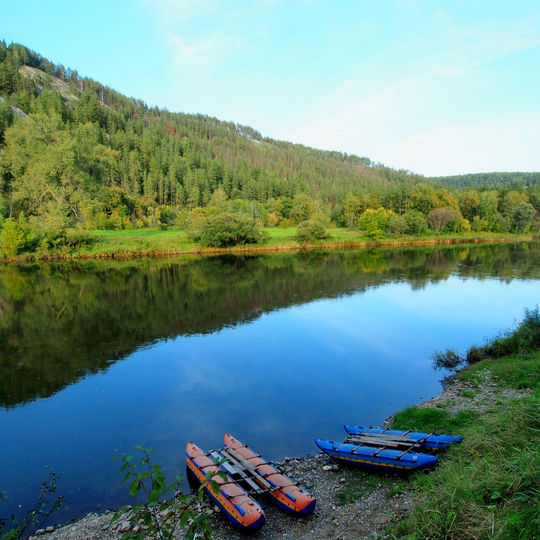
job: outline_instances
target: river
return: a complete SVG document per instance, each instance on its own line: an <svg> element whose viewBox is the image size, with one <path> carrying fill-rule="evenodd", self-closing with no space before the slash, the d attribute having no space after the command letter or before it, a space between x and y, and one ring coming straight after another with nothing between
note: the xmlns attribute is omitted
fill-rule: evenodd
<svg viewBox="0 0 540 540"><path fill-rule="evenodd" d="M89 512L130 502L126 487L120 486L119 461L113 459L139 445L155 448L153 456L170 478L185 471L184 448L190 438L205 449L221 447L224 431L229 431L270 459L315 452L314 437L341 438L343 423L378 424L397 410L438 394L444 373L433 368L433 353L450 348L460 352L514 326L526 308L534 308L540 300L540 247L538 243L494 245L322 252L260 256L100 261L0 266L0 487L9 497L0 506L0 516L23 512L32 506L48 466L60 476L57 493L65 495L66 503L53 519L64 522Z"/></svg>

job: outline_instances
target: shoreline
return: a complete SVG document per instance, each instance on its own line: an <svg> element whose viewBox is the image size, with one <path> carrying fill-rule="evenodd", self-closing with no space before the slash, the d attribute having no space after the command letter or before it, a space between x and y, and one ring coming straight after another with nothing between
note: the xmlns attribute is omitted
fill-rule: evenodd
<svg viewBox="0 0 540 540"><path fill-rule="evenodd" d="M286 459L277 463L285 473L290 475L302 486L310 490L317 499L317 505L313 515L305 517L292 516L281 511L267 500L262 499L267 522L264 528L250 537L257 539L287 539L300 538L310 540L324 538L340 540L384 538L387 525L408 515L414 507L412 494L402 488L404 477L374 474L338 464L327 455L319 453ZM473 400L465 394L473 387L456 373L440 380L443 388L439 394L418 404L420 408L445 406L450 413L455 415L461 410L467 409L482 412L502 399L514 399L526 396L526 391L500 387L489 376L480 388L475 387L476 394ZM73 523L53 529L36 531L30 538L52 540L83 540L89 538L101 540L118 540L126 532L121 519L111 527L110 522L113 512L108 510L101 514L91 513ZM205 497L198 509L208 514L213 536L217 540L244 539L246 534L233 528L222 513ZM351 492L359 497L349 502L348 497ZM383 425L391 424L393 417L389 417ZM182 539L184 535L180 531L174 538ZM441 455L444 461L444 451Z"/></svg>
<svg viewBox="0 0 540 540"><path fill-rule="evenodd" d="M444 245L511 243L531 242L540 239L540 234L529 234L514 237L506 236L496 237L490 236L421 238L408 240L355 241L347 242L328 242L288 245L290 244L237 246L226 248L209 248L199 247L191 249L176 249L131 251L121 250L108 252L34 255L11 257L0 259L0 264L21 264L37 262L47 262L89 260L112 259L124 260L144 258L162 258L184 256L213 256L230 254L237 255L250 255L306 251L355 250L379 248L420 247Z"/></svg>

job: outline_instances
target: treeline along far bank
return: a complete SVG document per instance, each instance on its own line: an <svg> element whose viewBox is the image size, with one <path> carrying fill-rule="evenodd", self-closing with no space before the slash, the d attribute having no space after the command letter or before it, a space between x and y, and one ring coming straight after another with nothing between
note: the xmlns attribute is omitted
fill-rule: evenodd
<svg viewBox="0 0 540 540"><path fill-rule="evenodd" d="M21 45L0 42L0 251L11 256L22 250L55 250L62 246L85 241L84 229L116 229L177 226L197 229L211 216L224 212L245 214L262 226L289 227L308 220L365 230L368 236L477 231L522 232L539 229L540 197L540 173L501 173L432 179L372 162L369 158L311 148L266 138L252 128L202 115L176 113L148 107L144 102L125 96L69 68L55 64Z"/></svg>

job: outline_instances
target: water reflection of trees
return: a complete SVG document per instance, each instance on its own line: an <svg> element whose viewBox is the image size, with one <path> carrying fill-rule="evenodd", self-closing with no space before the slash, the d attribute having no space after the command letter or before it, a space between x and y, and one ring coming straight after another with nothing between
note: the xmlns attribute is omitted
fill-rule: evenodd
<svg viewBox="0 0 540 540"><path fill-rule="evenodd" d="M335 297L393 281L408 281L415 290L454 274L465 277L540 278L540 247L537 243L429 249L371 250L340 252L323 252L245 257L230 256L199 259L36 264L18 267L0 267L0 404L7 407L52 394L84 375L106 369L110 363L125 356L141 345L172 336L212 332L220 328L243 323L271 310L326 297Z"/></svg>

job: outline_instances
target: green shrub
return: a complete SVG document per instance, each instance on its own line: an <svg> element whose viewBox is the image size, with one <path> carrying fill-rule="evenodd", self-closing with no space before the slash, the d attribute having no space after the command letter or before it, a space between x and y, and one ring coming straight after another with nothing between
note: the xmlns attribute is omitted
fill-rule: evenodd
<svg viewBox="0 0 540 540"><path fill-rule="evenodd" d="M91 239L87 231L82 229L74 228L68 228L64 233L65 245L73 249L76 249L90 243Z"/></svg>
<svg viewBox="0 0 540 540"><path fill-rule="evenodd" d="M390 220L389 227L393 234L401 235L406 233L408 227L406 218L402 215L396 215Z"/></svg>
<svg viewBox="0 0 540 540"><path fill-rule="evenodd" d="M297 228L297 232L294 239L301 244L305 244L319 241L327 238L328 234L326 230L325 225L320 219L310 219L300 223Z"/></svg>
<svg viewBox="0 0 540 540"><path fill-rule="evenodd" d="M521 354L540 349L540 313L538 307L532 310L525 309L525 314L523 320L514 331L504 336L495 339L485 345L480 347L474 346L470 348L467 354L467 363L472 364L487 358L499 358L516 354Z"/></svg>
<svg viewBox="0 0 540 540"><path fill-rule="evenodd" d="M481 347L473 346L468 350L466 357L466 360L468 364L473 364L481 361L485 359L485 356L483 351Z"/></svg>
<svg viewBox="0 0 540 540"><path fill-rule="evenodd" d="M171 485L167 485L165 476L160 465L152 463L151 457L152 450L139 446L135 446L140 456L139 461L135 461L135 455L124 454L121 459L123 463L121 471L124 475L122 484L129 483L130 495L144 494L145 503L134 506L125 506L118 510L111 519L111 524L121 519L129 521L131 529L122 535L122 540L143 540L147 538L153 538L159 540L171 540L177 537L177 533L183 529L185 540L193 540L197 538L209 540L212 536L210 526L207 521L207 516L196 509L197 502L203 498L203 489L207 483L211 484L213 489L218 490L219 485L208 477L200 486L197 494L181 494L181 478L179 474ZM133 528L139 528L142 523L145 528L144 532ZM225 482L226 477L223 472L219 474Z"/></svg>
<svg viewBox="0 0 540 540"><path fill-rule="evenodd" d="M422 233L426 231L427 227L427 223L424 215L420 211L416 210L408 210L404 215L407 224L407 228L406 233L412 235L417 235Z"/></svg>
<svg viewBox="0 0 540 540"><path fill-rule="evenodd" d="M374 209L369 207L366 211L361 214L358 220L358 228L365 231L367 236L373 239L375 239L383 235L388 229L390 222L395 215L394 211L381 208Z"/></svg>
<svg viewBox="0 0 540 540"><path fill-rule="evenodd" d="M463 233L470 232L471 228L470 221L464 218L460 218L455 221L453 225L453 231L459 233Z"/></svg>
<svg viewBox="0 0 540 540"><path fill-rule="evenodd" d="M90 243L91 239L87 231L75 228L70 228L60 231L48 231L42 234L39 244L42 251L45 252L60 250L75 250Z"/></svg>
<svg viewBox="0 0 540 540"><path fill-rule="evenodd" d="M29 233L24 219L22 218L17 221L13 218L9 218L4 221L2 229L0 233L0 253L8 257L15 256L23 250L29 240Z"/></svg>
<svg viewBox="0 0 540 540"><path fill-rule="evenodd" d="M466 360L453 351L449 349L443 352L438 352L434 354L434 365L436 369L448 368L449 369L455 369Z"/></svg>
<svg viewBox="0 0 540 540"><path fill-rule="evenodd" d="M28 510L24 517L18 518L11 516L10 518L0 517L0 540L19 540L23 538L28 538L30 531L37 529L46 519L63 505L65 498L63 495L53 498L57 488L58 476L56 473L47 469L47 479L41 483L37 499L33 507ZM8 498L5 492L0 491L0 504Z"/></svg>
<svg viewBox="0 0 540 540"><path fill-rule="evenodd" d="M223 213L214 216L210 216L203 224L200 234L200 241L203 245L213 247L228 247L238 245L258 243L263 240L262 234L254 219L246 215L237 213Z"/></svg>

